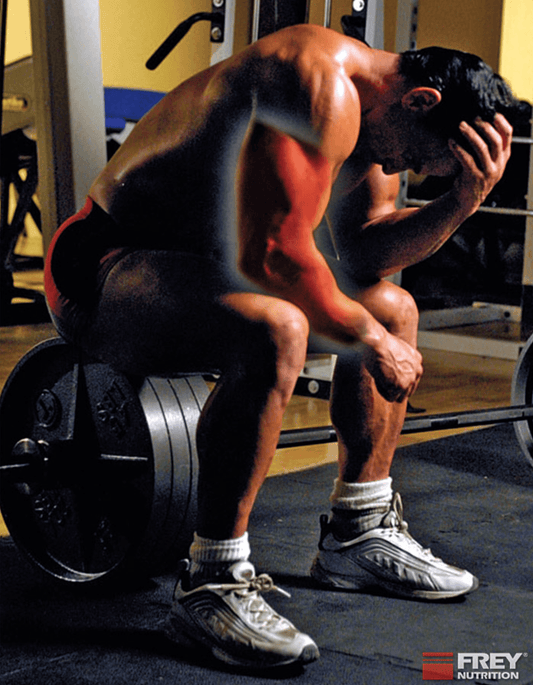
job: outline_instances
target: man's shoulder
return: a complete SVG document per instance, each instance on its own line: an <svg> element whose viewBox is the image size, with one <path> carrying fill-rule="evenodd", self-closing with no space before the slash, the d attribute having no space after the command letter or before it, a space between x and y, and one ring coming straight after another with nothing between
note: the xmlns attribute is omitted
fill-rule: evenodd
<svg viewBox="0 0 533 685"><path fill-rule="evenodd" d="M308 123L320 138L323 153L335 162L342 161L352 150L358 135L360 122L360 102L354 83L348 75L345 62L346 54L358 49L354 41L332 30L313 25L298 25L278 32L258 42L254 54L261 63L260 74L269 76L262 82L266 89L259 88L268 97L280 104L287 98L287 106L293 113L297 111L304 112Z"/></svg>
<svg viewBox="0 0 533 685"><path fill-rule="evenodd" d="M359 47L355 41L331 29L311 24L302 24L286 28L262 38L249 48L251 58L256 57L261 60L276 60L292 64L306 78L316 69L330 73L333 77L337 75L341 76L345 66L346 56L357 51Z"/></svg>
<svg viewBox="0 0 533 685"><path fill-rule="evenodd" d="M297 24L279 30L264 37L255 44L259 46L271 44L296 44L302 45L311 40L315 46L326 45L330 46L335 44L350 43L352 39L332 29L315 24Z"/></svg>

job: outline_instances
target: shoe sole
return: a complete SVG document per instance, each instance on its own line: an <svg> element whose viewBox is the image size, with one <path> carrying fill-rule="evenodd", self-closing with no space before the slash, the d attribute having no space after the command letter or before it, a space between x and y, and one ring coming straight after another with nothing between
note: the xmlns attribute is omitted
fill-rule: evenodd
<svg viewBox="0 0 533 685"><path fill-rule="evenodd" d="M304 646L300 655L274 661L263 662L259 659L246 659L237 657L217 646L212 644L202 635L194 635L189 626L184 625L180 619L174 615L169 617L164 626L164 633L169 640L183 647L207 651L215 658L229 665L258 669L266 669L295 664L305 665L315 661L320 657L318 647L312 642Z"/></svg>
<svg viewBox="0 0 533 685"><path fill-rule="evenodd" d="M403 598L420 599L434 601L450 599L471 593L479 587L479 581L474 576L471 588L452 591L438 591L407 589L403 586L385 580L369 573L365 574L368 580L354 576L347 576L326 570L320 563L318 559L315 559L309 573L313 579L325 587L339 589L357 591L366 591L378 587L385 589L389 593Z"/></svg>

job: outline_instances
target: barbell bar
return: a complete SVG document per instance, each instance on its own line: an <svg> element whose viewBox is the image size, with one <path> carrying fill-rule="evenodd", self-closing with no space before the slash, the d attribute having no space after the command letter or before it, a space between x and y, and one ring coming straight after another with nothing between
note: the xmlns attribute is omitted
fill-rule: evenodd
<svg viewBox="0 0 533 685"><path fill-rule="evenodd" d="M430 415L423 417L406 418L401 433L410 434L467 427L479 426L533 419L533 405L522 405L488 409ZM336 432L333 426L321 426L308 428L284 430L281 434L277 448L284 448L336 442L337 438Z"/></svg>
<svg viewBox="0 0 533 685"><path fill-rule="evenodd" d="M483 426L513 422L518 442L527 460L533 465L533 334L521 350L513 375L511 386L511 406L459 412L444 413L424 416L406 417L401 432L403 435L442 430ZM331 443L337 441L336 432L332 425L282 431L277 448L282 448Z"/></svg>
<svg viewBox="0 0 533 685"><path fill-rule="evenodd" d="M170 566L188 549L196 521L196 490L198 471L195 435L198 418L210 392L202 375L167 378L134 378L125 376L105 364L81 358L81 353L58 337L35 346L20 360L8 379L0 398L0 508L14 542L38 568L59 581L84 585L106 583L133 576L150 576ZM533 336L523 348L513 375L510 407L406 418L402 434L513 422L521 449L533 467ZM283 448L335 442L338 438L332 425L282 431L278 447Z"/></svg>

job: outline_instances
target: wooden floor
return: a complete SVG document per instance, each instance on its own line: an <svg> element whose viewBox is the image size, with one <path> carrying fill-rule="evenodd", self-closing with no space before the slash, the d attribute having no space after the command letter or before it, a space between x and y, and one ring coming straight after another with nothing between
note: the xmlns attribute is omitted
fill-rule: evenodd
<svg viewBox="0 0 533 685"><path fill-rule="evenodd" d="M491 359L468 355L430 350L421 350L424 356L425 373L418 390L412 400L413 406L424 408L428 414L469 410L508 405L510 400L510 388L514 362ZM33 346L39 342L56 335L50 324L34 324L0 328L0 389L4 384L9 374L21 357ZM269 475L281 474L337 460L337 444L328 444L278 450ZM284 429L325 425L330 425L327 401L304 397L293 397L285 417ZM451 431L441 431L400 437L400 445L411 444L449 435ZM0 518L0 535L5 535L6 531Z"/></svg>

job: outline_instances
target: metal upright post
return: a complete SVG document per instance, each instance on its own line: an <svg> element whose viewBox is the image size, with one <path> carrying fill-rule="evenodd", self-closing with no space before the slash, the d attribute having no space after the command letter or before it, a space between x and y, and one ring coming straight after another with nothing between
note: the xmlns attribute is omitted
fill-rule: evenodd
<svg viewBox="0 0 533 685"><path fill-rule="evenodd" d="M416 49L418 21L418 8L419 0L398 0L397 13L396 36L395 49L397 53L409 50Z"/></svg>
<svg viewBox="0 0 533 685"><path fill-rule="evenodd" d="M365 40L372 48L382 50L384 47L384 31L383 27L384 7L383 0L368 0L368 4L366 17L365 34ZM356 4L354 0L354 5Z"/></svg>
<svg viewBox="0 0 533 685"><path fill-rule="evenodd" d="M324 25L327 29L331 26L332 4L332 0L325 0L324 9Z"/></svg>
<svg viewBox="0 0 533 685"><path fill-rule="evenodd" d="M236 0L212 0L213 11L224 11L224 28L223 41L218 43L213 41L212 43L210 64L213 65L229 57L233 54L234 44L235 10ZM212 41L214 37L212 34Z"/></svg>
<svg viewBox="0 0 533 685"><path fill-rule="evenodd" d="M528 141L523 141L530 146L527 200L525 227L524 252L523 260L522 283L521 320L521 338L526 341L533 332L533 123L532 121L531 137Z"/></svg>
<svg viewBox="0 0 533 685"><path fill-rule="evenodd" d="M252 43L264 36L286 27L296 24L307 23L309 19L309 6L310 0L283 0L254 0L253 4L251 41ZM324 22L327 26L328 6L330 9L330 0L326 0L325 15Z"/></svg>
<svg viewBox="0 0 533 685"><path fill-rule="evenodd" d="M45 253L57 227L76 210L81 207L91 184L106 162L104 94L101 64L99 5L98 0L30 0L34 77L40 196L42 212L43 243Z"/></svg>

